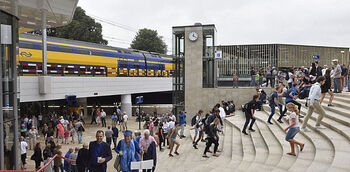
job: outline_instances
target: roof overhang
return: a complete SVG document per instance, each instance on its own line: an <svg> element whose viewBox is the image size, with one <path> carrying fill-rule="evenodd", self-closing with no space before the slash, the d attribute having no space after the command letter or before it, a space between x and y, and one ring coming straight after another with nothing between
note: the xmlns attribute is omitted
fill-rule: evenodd
<svg viewBox="0 0 350 172"><path fill-rule="evenodd" d="M21 33L21 31L38 30L42 28L42 21L43 11L46 15L47 28L56 27L66 25L70 23L72 19L79 0L0 0L0 9L15 16L19 19L19 29Z"/></svg>

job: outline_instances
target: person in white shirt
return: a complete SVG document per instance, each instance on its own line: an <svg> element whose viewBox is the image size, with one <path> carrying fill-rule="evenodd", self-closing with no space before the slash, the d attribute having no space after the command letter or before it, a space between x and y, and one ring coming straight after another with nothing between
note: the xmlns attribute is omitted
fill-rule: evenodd
<svg viewBox="0 0 350 172"><path fill-rule="evenodd" d="M102 127L106 127L106 119L105 121L106 116L106 112L102 109L101 110L100 115L102 126Z"/></svg>
<svg viewBox="0 0 350 172"><path fill-rule="evenodd" d="M128 114L127 116L126 112L123 112L123 124L122 122L123 131L126 131L127 130L127 126Z"/></svg>
<svg viewBox="0 0 350 172"><path fill-rule="evenodd" d="M22 163L21 166L22 170L27 169L25 168L26 162L26 156L28 145L26 141L24 141L24 137L22 135L20 138L20 143L21 147L20 145L21 153L21 159Z"/></svg>
<svg viewBox="0 0 350 172"><path fill-rule="evenodd" d="M289 155L296 156L295 151L295 144L299 145L300 147L300 151L301 153L305 145L299 142L294 139L295 135L300 131L299 124L299 112L298 108L295 104L291 103L287 103L286 107L290 113L289 118L289 125L287 128L283 129L287 132L285 140L289 142L291 147L291 152L287 153Z"/></svg>
<svg viewBox="0 0 350 172"><path fill-rule="evenodd" d="M326 66L325 64L322 70L322 76L324 76L328 68L327 64Z"/></svg>
<svg viewBox="0 0 350 172"><path fill-rule="evenodd" d="M306 115L303 123L302 128L304 132L308 132L310 131L306 128L307 124L307 123L313 112L316 109L319 114L319 115L316 122L316 128L319 129L323 129L326 127L321 126L320 121L321 123L321 121L325 115L325 112L321 105L319 101L321 96L321 84L322 86L325 82L326 81L324 76L319 76L321 77L318 77L315 84L311 87L309 95L309 99L310 101L307 115Z"/></svg>
<svg viewBox="0 0 350 172"><path fill-rule="evenodd" d="M175 122L176 120L176 118L174 114L170 113L170 114L169 118L173 121Z"/></svg>

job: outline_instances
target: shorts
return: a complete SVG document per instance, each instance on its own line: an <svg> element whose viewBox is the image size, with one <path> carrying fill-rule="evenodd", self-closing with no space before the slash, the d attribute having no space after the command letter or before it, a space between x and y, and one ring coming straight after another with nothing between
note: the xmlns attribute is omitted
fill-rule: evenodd
<svg viewBox="0 0 350 172"><path fill-rule="evenodd" d="M171 138L171 142L173 143L177 142L176 138Z"/></svg>
<svg viewBox="0 0 350 172"><path fill-rule="evenodd" d="M199 130L199 128L195 128L195 137L198 136Z"/></svg>
<svg viewBox="0 0 350 172"><path fill-rule="evenodd" d="M287 133L285 140L288 141L291 139L293 139L295 136L300 130L300 128L298 127L293 127L295 128L290 128Z"/></svg>
<svg viewBox="0 0 350 172"><path fill-rule="evenodd" d="M21 158L22 164L26 164L26 153L22 154L21 153Z"/></svg>

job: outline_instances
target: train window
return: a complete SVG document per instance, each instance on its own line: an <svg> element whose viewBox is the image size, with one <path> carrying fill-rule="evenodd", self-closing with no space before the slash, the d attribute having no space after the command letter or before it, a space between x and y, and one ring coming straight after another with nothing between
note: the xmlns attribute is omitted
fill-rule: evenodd
<svg viewBox="0 0 350 172"><path fill-rule="evenodd" d="M48 44L47 47L47 51L56 51L56 49L54 44Z"/></svg>
<svg viewBox="0 0 350 172"><path fill-rule="evenodd" d="M99 50L92 50L92 55L97 56L103 56L103 51Z"/></svg>
<svg viewBox="0 0 350 172"><path fill-rule="evenodd" d="M26 41L20 41L20 48L33 49L34 49L34 44L32 42Z"/></svg>
<svg viewBox="0 0 350 172"><path fill-rule="evenodd" d="M62 52L69 53L73 53L74 49L73 51L73 47L63 46L59 46L59 50Z"/></svg>
<svg viewBox="0 0 350 172"><path fill-rule="evenodd" d="M79 54L84 54L89 55L90 53L88 49L80 48L76 48L76 52Z"/></svg>

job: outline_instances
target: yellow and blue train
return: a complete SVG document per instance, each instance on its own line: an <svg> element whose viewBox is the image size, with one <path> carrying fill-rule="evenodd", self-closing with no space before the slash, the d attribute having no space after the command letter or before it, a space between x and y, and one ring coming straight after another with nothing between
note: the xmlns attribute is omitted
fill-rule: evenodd
<svg viewBox="0 0 350 172"><path fill-rule="evenodd" d="M173 72L173 60L171 56L164 55L155 53L136 50L113 47L86 42L58 38L48 37L47 42L47 67L48 75L57 76L97 76L120 77L171 77ZM20 75L25 76L42 75L42 51L41 36L29 34L20 34L19 42L18 59L19 71Z"/></svg>

